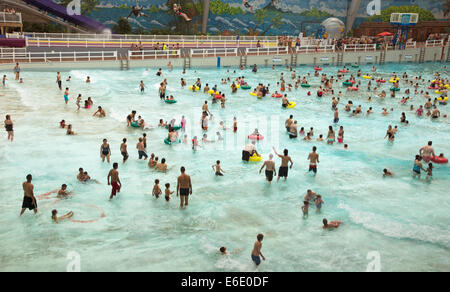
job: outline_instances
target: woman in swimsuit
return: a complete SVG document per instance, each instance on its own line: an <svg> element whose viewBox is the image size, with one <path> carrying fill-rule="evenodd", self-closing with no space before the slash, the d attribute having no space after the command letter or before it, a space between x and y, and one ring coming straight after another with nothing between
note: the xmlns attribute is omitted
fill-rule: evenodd
<svg viewBox="0 0 450 292"><path fill-rule="evenodd" d="M327 144L331 144L332 145L334 143L335 139L335 133L332 127L333 126L329 126L329 129L327 137Z"/></svg>
<svg viewBox="0 0 450 292"><path fill-rule="evenodd" d="M425 169L423 167L421 162L422 158L421 159L420 155L416 155L415 158L413 169L413 177L415 178L417 176L419 180L420 178L421 169L425 171Z"/></svg>
<svg viewBox="0 0 450 292"><path fill-rule="evenodd" d="M103 143L100 148L100 157L102 158L102 162L104 162L106 157L108 163L110 163L110 157L111 153L110 146L107 142L107 139L105 139L104 138Z"/></svg>
<svg viewBox="0 0 450 292"><path fill-rule="evenodd" d="M9 139L12 143L14 138L13 124L12 119L11 121L10 115L6 115L6 120L4 122L5 128L8 134L8 141Z"/></svg>

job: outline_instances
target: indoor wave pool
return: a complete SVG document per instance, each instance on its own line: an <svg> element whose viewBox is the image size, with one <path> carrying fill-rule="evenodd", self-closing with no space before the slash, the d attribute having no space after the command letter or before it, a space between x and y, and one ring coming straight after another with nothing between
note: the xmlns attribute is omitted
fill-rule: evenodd
<svg viewBox="0 0 450 292"><path fill-rule="evenodd" d="M450 124L448 118L417 117L409 107L423 105L426 99L401 81L401 90L395 99L389 97L389 82L381 85L388 95L384 100L367 91L367 80L361 79L360 91L347 93L341 81L334 84L335 96L341 90L340 121L334 128L344 127L347 150L340 144L329 145L315 140L319 134L327 135L328 127L333 124L330 94L318 99L315 93L320 84L320 77L314 77L312 66L296 67L297 74L302 77L309 73L310 89L301 88L287 92L289 99L298 103L294 109L282 109L280 100L268 96L260 100L241 89L233 95L229 84L223 86L220 79L243 76L253 88L258 83L270 84L272 94L283 71L288 84L292 83L289 70L283 67L260 69L256 74L231 68L190 70L184 75L179 68L169 72L164 67L162 77L157 77L155 69L62 71L63 88L70 87L70 98L67 106L56 82L56 71L24 71L21 75L25 83L16 82L11 71L0 73L9 75L5 87L0 88L0 115L10 114L14 123L15 142L9 142L3 129L0 141L0 271L65 271L74 253L79 254L81 271L366 271L373 253L378 253L382 271L450 271L450 257L450 173L448 165L435 165L432 182L412 178L413 157L431 139L436 153L450 154ZM267 138L256 143L265 160L275 147L280 154L285 147L295 163L287 179L268 185L259 170L261 163L242 163L241 151L248 142L246 138L256 127ZM135 144L144 131L126 126L126 117L134 109L154 128L147 130L147 153L166 159L169 169L165 175L148 168L147 161L139 160ZM182 210L174 193L170 202L152 196L154 180L159 178L161 189L168 182L174 192L181 165L191 175L193 191L188 208ZM438 70L448 80L448 70L440 63L417 64L392 64L380 66L374 76L388 79L395 70L400 76L406 71L410 77L421 75L428 82ZM155 127L160 119L180 121L182 115L186 116L188 144L165 145L167 130ZM211 97L201 92L193 92L180 86L180 78L186 79L188 86L201 77L202 84L217 85L227 96L226 108L211 103ZM210 142L194 153L189 142L193 136L203 137L200 125L201 107L206 99L214 116L207 133ZM37 215L29 211L19 217L23 195L22 184L29 172L32 176L39 211ZM283 123L291 114L306 131L313 126L315 134L312 142L288 138ZM321 194L325 204L319 214L311 205L308 219L303 218L301 208L307 188ZM123 189L117 197L109 202L111 189L106 180L112 162L118 162ZM257 269L250 256L257 233L265 234L262 251L266 259ZM313 146L317 146L320 159L317 176L308 173L308 155ZM158 93L159 84L164 78L168 81L167 92L179 101L175 104L161 103ZM371 106L375 114L352 117L343 109L349 99L364 112ZM112 150L111 164L101 162L99 151L103 138L107 138ZM52 223L50 212L56 208L61 215L73 210L75 220ZM322 218L342 221L343 225L335 231L323 231ZM75 177L82 166L97 183L81 184ZM75 103L78 94L82 94L82 101L92 96L94 107L77 110ZM128 138L129 161L123 165L119 148L123 138ZM64 183L73 194L67 200L57 200L55 192ZM395 142L391 143L384 138L388 125L399 127ZM218 129L220 120L230 129L235 116L238 122L238 134ZM58 125L63 118L78 135L68 136ZM226 174L217 178L211 167L219 159ZM400 103L405 88L411 89L410 100L406 106ZM106 118L92 117L98 105L106 110ZM335 76L338 68L325 66L321 73ZM401 112L406 112L409 126L400 125ZM383 168L391 170L395 177L382 178ZM438 106L442 116L450 111L448 106ZM221 255L218 250L225 245L231 254ZM383 107L394 110L386 116L380 115ZM363 73L371 72L372 65L360 67ZM146 85L145 93L138 90L141 79ZM217 141L215 132L220 132L225 140ZM92 80L91 84L84 83L88 75ZM420 84L422 90L429 86L426 82ZM275 158L277 170L281 159Z"/></svg>

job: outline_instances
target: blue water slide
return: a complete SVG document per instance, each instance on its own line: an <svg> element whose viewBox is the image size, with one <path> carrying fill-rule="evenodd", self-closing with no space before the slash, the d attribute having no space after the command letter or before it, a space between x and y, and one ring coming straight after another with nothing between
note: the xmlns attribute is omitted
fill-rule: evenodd
<svg viewBox="0 0 450 292"><path fill-rule="evenodd" d="M108 31L108 28L102 24L96 21L82 15L69 15L67 12L67 8L61 5L57 4L50 0L21 0L28 4L36 7L40 9L63 19L69 22L79 26L96 32L101 33Z"/></svg>

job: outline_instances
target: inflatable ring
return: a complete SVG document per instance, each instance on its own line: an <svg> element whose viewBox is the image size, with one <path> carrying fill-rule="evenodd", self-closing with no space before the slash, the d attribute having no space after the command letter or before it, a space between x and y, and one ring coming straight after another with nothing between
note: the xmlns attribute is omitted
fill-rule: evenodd
<svg viewBox="0 0 450 292"><path fill-rule="evenodd" d="M272 94L272 97L277 98L282 98L283 95L281 94Z"/></svg>
<svg viewBox="0 0 450 292"><path fill-rule="evenodd" d="M296 102L290 102L287 107L288 108L294 108L296 106Z"/></svg>
<svg viewBox="0 0 450 292"><path fill-rule="evenodd" d="M210 89L208 92L208 94L212 95L214 92L214 90Z"/></svg>
<svg viewBox="0 0 450 292"><path fill-rule="evenodd" d="M377 80L381 83L385 83L387 81L383 79L380 80Z"/></svg>
<svg viewBox="0 0 450 292"><path fill-rule="evenodd" d="M428 89L433 90L437 90L440 88L436 87L429 86Z"/></svg>
<svg viewBox="0 0 450 292"><path fill-rule="evenodd" d="M393 87L389 89L392 91L397 91L395 92L400 91L400 88L397 88Z"/></svg>
<svg viewBox="0 0 450 292"><path fill-rule="evenodd" d="M347 70L342 69L337 72L341 73L349 73L349 71Z"/></svg>
<svg viewBox="0 0 450 292"><path fill-rule="evenodd" d="M359 68L359 65L352 65L352 68Z"/></svg>
<svg viewBox="0 0 450 292"><path fill-rule="evenodd" d="M440 97L436 99L438 100L436 101L442 101L444 100Z"/></svg>
<svg viewBox="0 0 450 292"><path fill-rule="evenodd" d="M447 89L450 89L450 84L447 84L443 86Z"/></svg>
<svg viewBox="0 0 450 292"><path fill-rule="evenodd" d="M255 135L250 135L249 134L248 139L253 140L260 141L258 140L263 140L264 138L264 136L260 135L259 136Z"/></svg>
<svg viewBox="0 0 450 292"><path fill-rule="evenodd" d="M314 70L317 71L322 71L322 68L318 67L314 67Z"/></svg>
<svg viewBox="0 0 450 292"><path fill-rule="evenodd" d="M195 92L196 91L200 90L200 89L197 85L195 88ZM193 88L193 86L189 86L189 89L192 91L194 91Z"/></svg>
<svg viewBox="0 0 450 292"><path fill-rule="evenodd" d="M360 89L357 87L351 87L353 91L357 91Z"/></svg>
<svg viewBox="0 0 450 292"><path fill-rule="evenodd" d="M438 90L437 91L436 89L435 94L442 94L442 92Z"/></svg>
<svg viewBox="0 0 450 292"><path fill-rule="evenodd" d="M75 220L71 218L68 218L68 221L75 223L92 223L98 221L106 216L104 212L100 207L93 205L88 204L87 206L91 208L97 209L100 213L100 214L99 218L95 219L87 220Z"/></svg>
<svg viewBox="0 0 450 292"><path fill-rule="evenodd" d="M249 162L258 162L262 161L262 156L259 156L255 154L253 154L253 155L249 157Z"/></svg>
<svg viewBox="0 0 450 292"><path fill-rule="evenodd" d="M367 79L372 79L372 77L367 75L363 75L362 78Z"/></svg>
<svg viewBox="0 0 450 292"><path fill-rule="evenodd" d="M135 128L140 128L139 124L137 122L133 122L132 124L131 122L131 126Z"/></svg>
<svg viewBox="0 0 450 292"><path fill-rule="evenodd" d="M308 84L301 84L301 87L306 88L308 88L312 85Z"/></svg>
<svg viewBox="0 0 450 292"><path fill-rule="evenodd" d="M436 156L434 156L430 158L431 161L438 164L444 164L448 163L448 158Z"/></svg>
<svg viewBox="0 0 450 292"><path fill-rule="evenodd" d="M354 84L351 82L346 82L348 81L342 83L344 84L342 85L347 86L351 86Z"/></svg>
<svg viewBox="0 0 450 292"><path fill-rule="evenodd" d="M167 138L165 138L164 141L165 144L170 145L177 144L181 143L181 140L179 139L175 142L168 141L170 140Z"/></svg>
<svg viewBox="0 0 450 292"><path fill-rule="evenodd" d="M257 96L257 93L253 92L251 92L250 95L253 96Z"/></svg>
<svg viewBox="0 0 450 292"><path fill-rule="evenodd" d="M178 101L174 100L167 100L166 98L165 103L172 104L176 103Z"/></svg>
<svg viewBox="0 0 450 292"><path fill-rule="evenodd" d="M177 131L181 129L183 127L179 126L174 126L174 130ZM169 128L167 124L166 129L168 129Z"/></svg>
<svg viewBox="0 0 450 292"><path fill-rule="evenodd" d="M217 95L216 94L215 99L220 100L218 99L222 99L222 95Z"/></svg>
<svg viewBox="0 0 450 292"><path fill-rule="evenodd" d="M242 88L241 89L247 90L251 89L251 86L245 85L240 87Z"/></svg>

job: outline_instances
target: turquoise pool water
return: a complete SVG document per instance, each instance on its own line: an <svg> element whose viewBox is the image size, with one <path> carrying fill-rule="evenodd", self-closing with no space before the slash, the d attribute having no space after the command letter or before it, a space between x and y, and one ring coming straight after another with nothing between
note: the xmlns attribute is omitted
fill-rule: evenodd
<svg viewBox="0 0 450 292"><path fill-rule="evenodd" d="M62 72L63 80L72 75L70 84L63 82L63 87L70 86L71 98L67 106L55 82L56 72L23 72L24 84L16 83L10 70L8 85L0 90L0 115L11 114L15 124L15 142L6 141L6 132L2 132L0 142L0 271L65 271L69 261L67 257L71 251L80 254L81 271L255 271L250 255L257 233L265 233L262 252L268 258L257 270L262 271L364 271L371 260L366 257L372 250L380 253L381 271L450 271L450 202L449 198L450 174L448 165L435 165L433 182L414 180L411 175L414 156L427 141L433 140L436 152L450 154L450 119L417 118L409 108L426 102L422 96L412 94L408 107L400 104L401 93L394 99L367 101L366 80L361 79L361 92L346 94L340 82L334 85L336 91L344 91L340 106L340 125L344 126L348 152L340 145L329 146L322 142L287 139L283 122L291 113L299 122L299 127L314 127L316 136L327 133L328 126L332 124L331 95L320 99L313 97L321 79L310 76L312 96L308 97L305 89L293 90L288 96L299 104L292 110L281 110L280 100L268 97L260 101L242 89L232 96L229 85L220 85L220 79L245 75L249 84L270 83L272 92L283 71L288 81L290 74L285 68L262 69L256 75L247 70L234 73L232 68L192 70L183 76L180 70L164 73L162 78L155 76L155 70L135 69L129 71L77 70ZM180 88L180 76L192 84L198 76L203 83L216 84L228 97L225 109L209 104L215 118L207 134L212 140L222 120L231 128L234 115L239 121L238 135L223 133L227 143L210 143L195 153L186 145L166 146L164 142L166 130L154 129L148 131L148 152L167 159L170 169L166 175L149 170L145 161L138 161L135 146L143 131L126 127L125 118L133 109L154 127L160 118L167 120L185 115L188 123L186 134L201 136L200 121L201 105L209 96ZM256 126L267 138L258 144L258 149L266 158L274 145L281 151L287 147L295 163L287 181L267 185L264 175L258 175L260 164L241 163L241 151L247 142L245 138ZM151 196L154 179L159 178L162 186L168 181L173 191L182 164L192 178L194 191L189 208L181 211L176 196L169 203ZM116 200L108 201L110 189L105 182L110 166L99 159L99 149L102 139L107 138L112 148L112 161L122 162L119 147L123 137L128 138L130 161L118 167L124 188ZM34 175L35 195L49 193L64 183L76 194L69 199L56 202L54 193L39 200L39 216L27 211L21 218L22 183L29 172ZM441 63L420 65L391 64L380 67L375 75L387 78L393 71L425 76L428 81L437 70L448 76ZM325 204L320 215L311 207L308 220L302 219L300 207L307 188L322 194ZM108 116L102 120L92 117L94 109L76 111L75 100L78 93L93 97L95 107L101 104ZM368 117L350 117L342 110L348 100L362 105L364 113L371 105L376 113ZM53 225L49 213L55 208L62 214L72 209L76 220L98 220L92 223L63 222ZM158 85L164 77L169 81L168 92L178 98L178 103L170 105L161 102L157 95ZM316 178L309 174L307 157L313 145L317 146L321 161ZM329 232L321 230L321 220L326 217L331 220L338 219L345 223L337 230ZM99 184L82 184L75 180L79 167L83 167ZM388 124L400 126L394 145L383 140ZM62 118L73 125L76 136L67 136L57 125ZM211 166L219 158L226 173L224 177L216 178ZM399 124L401 112L405 112L410 123L408 128ZM381 178L385 167L396 173L394 178ZM235 253L224 257L218 254L220 245ZM300 76L313 72L312 67L297 67ZM385 117L380 114L382 107L394 108L394 112ZM138 90L140 79L148 87L143 95ZM337 67L325 67L323 73L335 74ZM448 106L439 106L441 114L448 113ZM85 84L86 76L91 76L92 84ZM371 72L369 67L362 67L362 72ZM388 82L383 87L387 92L390 86Z"/></svg>

